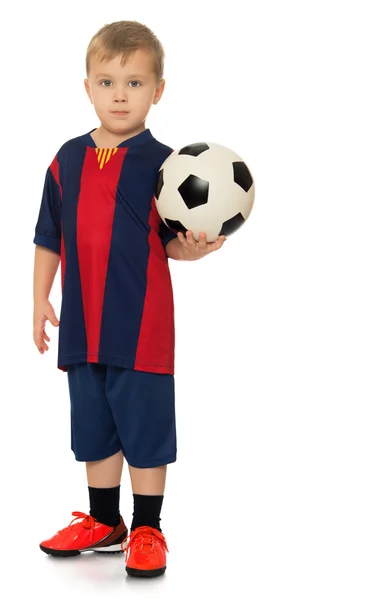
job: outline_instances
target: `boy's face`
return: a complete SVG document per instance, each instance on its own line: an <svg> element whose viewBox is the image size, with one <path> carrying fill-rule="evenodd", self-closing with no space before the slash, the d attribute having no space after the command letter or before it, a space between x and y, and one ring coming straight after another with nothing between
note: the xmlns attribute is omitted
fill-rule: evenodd
<svg viewBox="0 0 376 600"><path fill-rule="evenodd" d="M120 56L106 62L99 62L95 56L90 59L90 71L88 77L85 81L85 88L101 123L106 130L117 135L131 136L136 135L145 129L145 121L152 105L157 103L162 95L165 83L163 79L158 83L151 53L146 50L138 50L130 56L124 66L120 65L121 60Z"/></svg>

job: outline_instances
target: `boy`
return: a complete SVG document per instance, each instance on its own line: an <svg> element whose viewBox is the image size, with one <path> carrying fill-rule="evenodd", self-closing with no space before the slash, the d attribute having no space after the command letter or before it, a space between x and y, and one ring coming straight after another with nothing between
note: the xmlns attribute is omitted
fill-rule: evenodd
<svg viewBox="0 0 376 600"><path fill-rule="evenodd" d="M41 355L48 350L45 322L59 327L58 368L67 373L71 408L71 447L77 461L86 462L90 509L89 514L75 513L71 524L40 544L42 550L51 555L72 556L84 551L119 552L127 541L126 572L131 575L151 577L165 573L167 544L159 523L168 465L176 460L176 444L174 390L174 326L173 299L168 260L196 260L220 248L224 242L224 236L209 244L203 232L196 243L191 232L174 234L164 226L156 210L153 193L159 167L173 150L154 139L145 122L151 107L159 102L164 90L163 70L164 52L160 42L149 28L137 22L121 21L102 27L92 39L87 49L85 89L100 121L100 127L67 142L61 147L47 171L40 210L35 232L34 299L34 341ZM134 505L130 537L119 510L120 482L125 458L130 474ZM62 298L60 323L48 298L61 260Z"/></svg>

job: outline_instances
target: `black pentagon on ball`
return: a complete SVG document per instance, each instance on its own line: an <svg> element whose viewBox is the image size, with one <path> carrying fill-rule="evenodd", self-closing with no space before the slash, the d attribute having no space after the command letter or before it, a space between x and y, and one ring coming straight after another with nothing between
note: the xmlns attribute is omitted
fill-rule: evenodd
<svg viewBox="0 0 376 600"><path fill-rule="evenodd" d="M181 232L185 235L188 230L184 226L181 222L177 220L173 220L166 218L165 220L168 227L175 233Z"/></svg>
<svg viewBox="0 0 376 600"><path fill-rule="evenodd" d="M223 223L221 230L219 234L219 235L223 235L228 236L235 232L238 229L244 224L245 220L241 213L238 213L238 214Z"/></svg>
<svg viewBox="0 0 376 600"><path fill-rule="evenodd" d="M178 152L179 155L188 155L197 157L198 156L204 152L204 151L209 150L209 146L205 143L195 143L193 144L187 145Z"/></svg>
<svg viewBox="0 0 376 600"><path fill-rule="evenodd" d="M182 198L188 209L192 209L205 204L208 202L209 186L209 182L196 176L191 174L184 181L179 187L178 190Z"/></svg>
<svg viewBox="0 0 376 600"><path fill-rule="evenodd" d="M246 164L243 161L233 162L234 182L244 189L245 192L248 192L251 187L253 183L252 176Z"/></svg>
<svg viewBox="0 0 376 600"><path fill-rule="evenodd" d="M155 187L155 196L158 200L161 191L164 184L163 171L163 169L161 169L158 174L158 176Z"/></svg>

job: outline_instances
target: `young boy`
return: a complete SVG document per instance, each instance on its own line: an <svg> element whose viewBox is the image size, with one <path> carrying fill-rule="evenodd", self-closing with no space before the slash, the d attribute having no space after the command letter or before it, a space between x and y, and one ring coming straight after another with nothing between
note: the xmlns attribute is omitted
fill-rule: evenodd
<svg viewBox="0 0 376 600"><path fill-rule="evenodd" d="M48 350L45 322L59 327L58 368L67 373L71 408L71 446L76 460L86 462L90 509L89 514L74 512L72 523L39 546L47 555L72 556L84 551L112 552L122 550L127 539L126 571L130 575L154 577L165 572L167 544L160 526L160 516L165 486L167 464L176 461L176 442L174 396L174 322L173 299L168 260L195 260L221 248L225 236L207 244L205 232L196 243L192 232L173 234L164 224L157 213L153 194L159 168L173 150L155 139L145 124L150 108L161 100L165 84L163 77L164 49L151 30L138 22L122 21L103 26L92 39L87 49L85 89L100 121L100 127L66 142L60 149L47 170L40 210L35 232L34 299L34 341L41 355ZM129 467L134 505L130 536L119 511L120 485L124 459ZM62 303L59 323L48 297L60 262L62 281Z"/></svg>

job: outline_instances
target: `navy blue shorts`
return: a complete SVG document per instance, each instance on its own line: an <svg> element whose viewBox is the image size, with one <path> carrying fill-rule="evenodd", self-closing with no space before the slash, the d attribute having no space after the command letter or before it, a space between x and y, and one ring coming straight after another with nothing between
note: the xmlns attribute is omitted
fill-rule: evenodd
<svg viewBox="0 0 376 600"><path fill-rule="evenodd" d="M138 468L150 468L176 462L176 438L174 376L167 374L157 374L132 370L93 363L83 363L67 367L71 406L71 447L77 461L89 462L101 460L121 451L129 465Z"/></svg>

